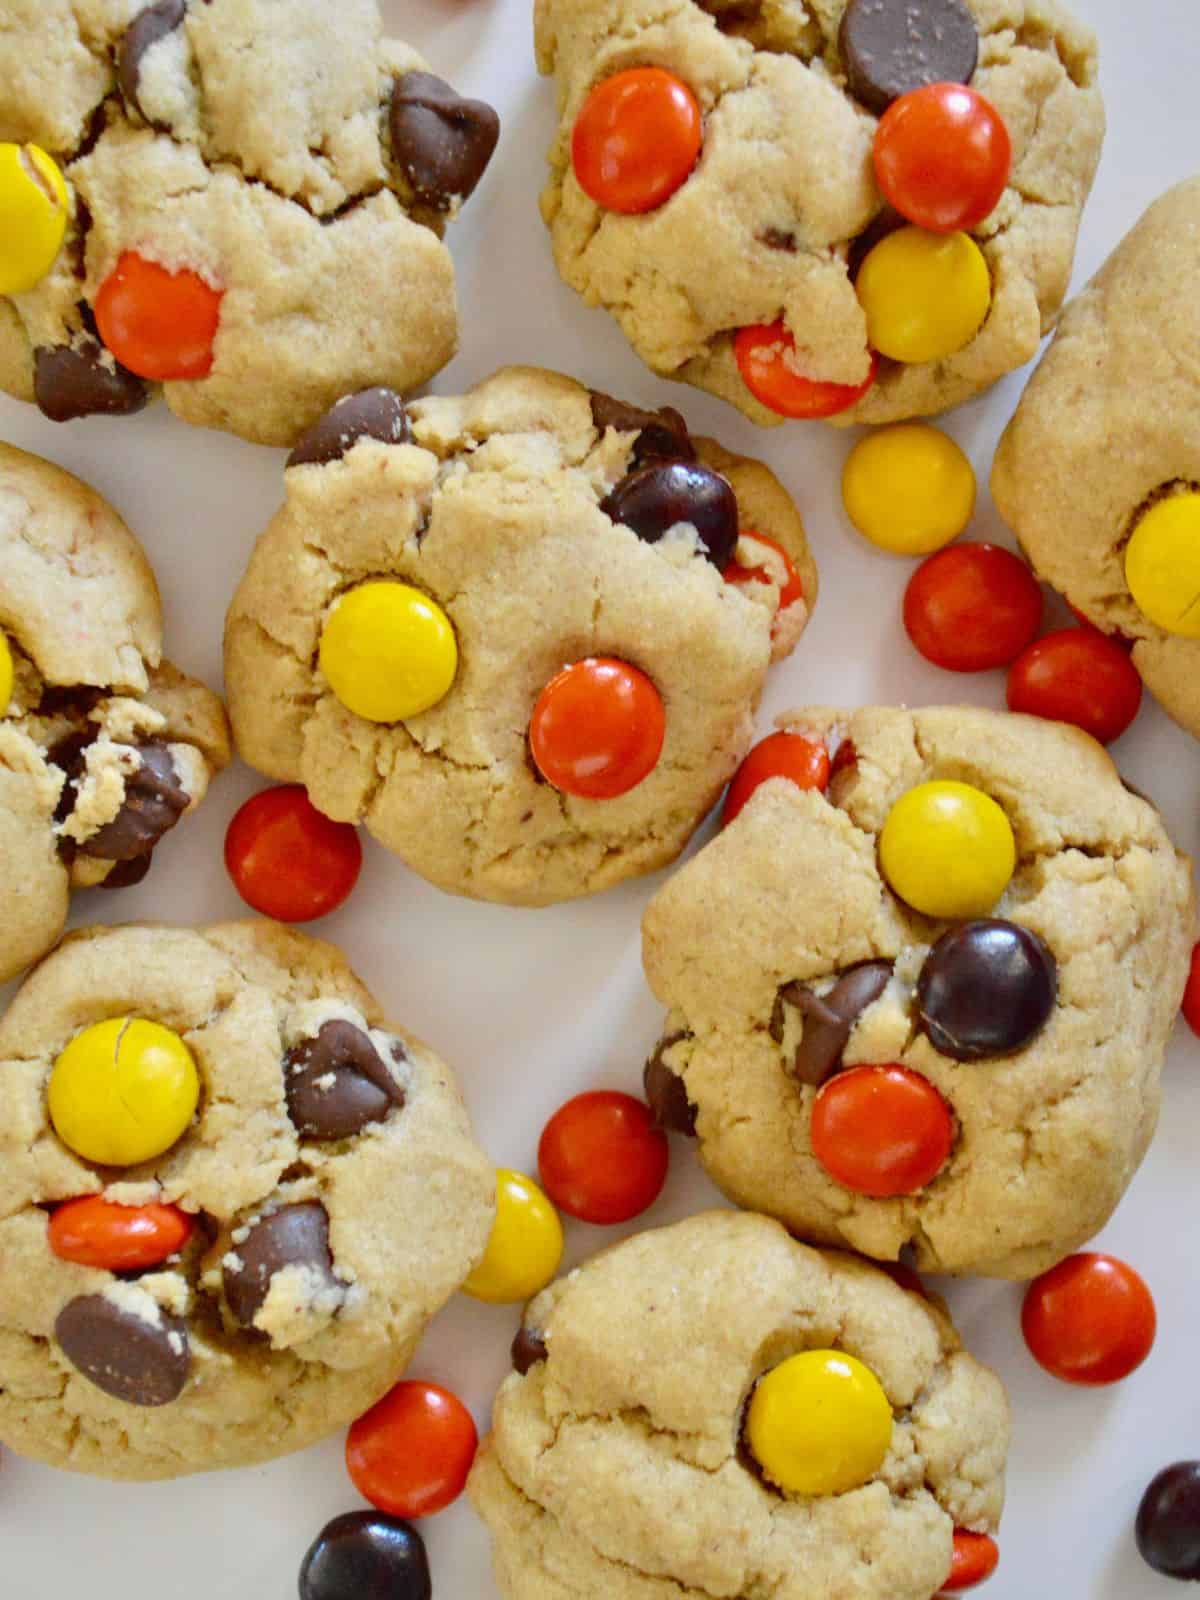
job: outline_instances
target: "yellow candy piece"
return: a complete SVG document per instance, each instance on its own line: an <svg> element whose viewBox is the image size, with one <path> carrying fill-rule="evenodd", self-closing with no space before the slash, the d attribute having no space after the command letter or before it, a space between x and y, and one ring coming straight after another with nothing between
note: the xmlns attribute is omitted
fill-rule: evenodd
<svg viewBox="0 0 1200 1600"><path fill-rule="evenodd" d="M563 1230L556 1210L538 1186L520 1172L499 1168L496 1177L496 1215L485 1255L465 1283L463 1292L476 1299L494 1304L523 1303L547 1285L557 1272L563 1249Z"/></svg>
<svg viewBox="0 0 1200 1600"><path fill-rule="evenodd" d="M880 428L860 439L846 458L842 476L842 495L847 514L858 531L879 548L898 554L924 555L940 549L963 532L975 509L976 478L968 458L948 435L924 422L906 422Z"/></svg>
<svg viewBox="0 0 1200 1600"><path fill-rule="evenodd" d="M928 916L941 919L980 917L990 912L1010 882L1016 863L1016 848L1012 828L1002 808L981 790L957 781L931 781L911 789L892 805L879 841L882 870L893 891L909 905Z"/></svg>
<svg viewBox="0 0 1200 1600"><path fill-rule="evenodd" d="M980 247L966 233L936 234L909 226L888 235L870 251L862 265L856 283L857 294L867 318L869 344L882 355L907 364L927 363L948 357L969 344L987 317L991 300L990 272Z"/></svg>
<svg viewBox="0 0 1200 1600"><path fill-rule="evenodd" d="M14 664L10 648L4 635L0 632L0 719L4 716L11 702L14 684Z"/></svg>
<svg viewBox="0 0 1200 1600"><path fill-rule="evenodd" d="M442 609L417 589L395 580L372 580L348 592L335 603L322 630L318 664L338 699L354 714L377 723L396 723L431 708L446 696L457 674L458 650L453 627Z"/></svg>
<svg viewBox="0 0 1200 1600"><path fill-rule="evenodd" d="M79 1157L103 1165L125 1167L145 1162L165 1152L184 1134L195 1112L199 1096L199 1078L192 1054L182 1039L168 1028L142 1019L116 1018L88 1027L76 1036L56 1060L47 1089L50 1115L59 1138Z"/></svg>
<svg viewBox="0 0 1200 1600"><path fill-rule="evenodd" d="M877 1473L891 1446L893 1410L877 1378L863 1363L842 1352L816 1349L791 1357L766 1374L755 1388L747 1416L746 1431L748 1446L768 1479L785 1492L806 1496L840 1495L864 1484Z"/></svg>
<svg viewBox="0 0 1200 1600"><path fill-rule="evenodd" d="M51 271L62 245L71 209L69 189L55 161L37 146L0 142L0 295L14 295L30 290Z"/></svg>
<svg viewBox="0 0 1200 1600"><path fill-rule="evenodd" d="M1151 621L1169 633L1188 638L1200 638L1200 494L1193 492L1171 496L1158 502L1138 521L1125 553L1125 574L1132 595L1140 611Z"/></svg>

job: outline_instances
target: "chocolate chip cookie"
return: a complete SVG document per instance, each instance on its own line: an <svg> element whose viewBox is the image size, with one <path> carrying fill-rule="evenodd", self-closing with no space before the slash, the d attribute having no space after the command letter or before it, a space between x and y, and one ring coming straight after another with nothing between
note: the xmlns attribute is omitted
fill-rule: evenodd
<svg viewBox="0 0 1200 1600"><path fill-rule="evenodd" d="M427 398L406 406L393 392L374 390L349 397L296 446L286 473L286 503L261 539L227 617L226 676L236 740L243 758L272 778L302 782L321 812L362 824L419 873L450 892L534 906L594 892L675 858L746 751L768 665L795 645L816 599L816 573L794 503L766 467L693 437L676 411L643 412L546 371L504 369L461 398Z"/></svg>
<svg viewBox="0 0 1200 1600"><path fill-rule="evenodd" d="M268 444L290 444L342 394L372 380L410 389L434 375L455 353L458 326L453 266L442 234L485 171L498 140L499 122L491 107L459 95L407 46L384 37L376 0L155 0L19 0L6 6L0 41L0 135L25 163L30 204L63 211L32 285L0 301L0 388L37 403L51 419L136 412L159 383L170 408L188 421Z"/></svg>
<svg viewBox="0 0 1200 1600"><path fill-rule="evenodd" d="M139 546L116 512L90 487L45 460L0 443L0 979L7 979L47 951L63 929L73 888L119 888L144 878L157 843L204 797L211 779L230 759L227 723L219 699L162 658L162 617L155 579Z"/></svg>
<svg viewBox="0 0 1200 1600"><path fill-rule="evenodd" d="M502 1386L470 1483L471 1498L491 1531L498 1587L507 1600L601 1594L622 1600L770 1594L780 1600L930 1600L948 1576L955 1531L991 1534L999 1521L1008 1435L1008 1409L1000 1381L965 1352L944 1308L853 1257L810 1249L761 1215L712 1212L628 1239L552 1285L527 1307L517 1370ZM796 1361L805 1366L822 1352L834 1375L851 1364L875 1386L884 1424L878 1465L857 1487L842 1492L798 1494L776 1489L753 1456L755 1399ZM833 1384L821 1385L842 1428L838 1451L856 1448L854 1415ZM802 1412L782 1418L804 1431L815 1418Z"/></svg>
<svg viewBox="0 0 1200 1600"><path fill-rule="evenodd" d="M494 1181L447 1067L426 1046L388 1022L335 948L273 924L248 922L195 930L133 926L74 934L29 977L0 1026L0 1434L15 1450L64 1468L116 1478L152 1479L263 1460L302 1447L367 1409L400 1375L432 1314L452 1295L484 1250L490 1229ZM162 1122L168 1068L191 1086L178 1121ZM163 1246L130 1259L124 1245L133 1226L162 1235ZM80 1204L105 1210L103 1237L71 1225ZM105 1162L77 1152L102 1148Z"/></svg>
<svg viewBox="0 0 1200 1600"><path fill-rule="evenodd" d="M1101 746L1069 726L962 707L914 711L872 708L856 712L798 711L784 722L834 751L827 794L775 779L762 785L732 824L655 896L644 917L644 962L652 990L672 1011L646 1080L664 1122L695 1133L706 1169L734 1201L775 1215L800 1236L893 1261L908 1247L928 1270L1025 1278L1049 1267L1100 1230L1132 1179L1156 1127L1162 1061L1186 979L1195 926L1189 862L1174 849L1154 808L1127 790Z"/></svg>

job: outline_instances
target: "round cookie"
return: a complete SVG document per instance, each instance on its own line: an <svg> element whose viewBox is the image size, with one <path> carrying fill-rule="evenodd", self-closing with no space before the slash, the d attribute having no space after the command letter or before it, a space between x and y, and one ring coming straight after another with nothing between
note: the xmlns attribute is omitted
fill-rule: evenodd
<svg viewBox="0 0 1200 1600"><path fill-rule="evenodd" d="M1180 496L1192 514L1187 543L1197 546L1200 451L1190 420L1200 393L1200 312L1192 289L1200 280L1200 177L1182 183L1155 202L1080 295L1071 302L998 447L991 479L993 497L1038 573L1100 630L1132 640L1132 659L1147 686L1179 725L1200 738L1200 636L1185 610L1198 593L1194 560L1182 551L1168 557L1164 581L1179 603L1181 616L1155 620L1131 594L1129 559L1137 531L1155 508Z"/></svg>
<svg viewBox="0 0 1200 1600"><path fill-rule="evenodd" d="M519 1369L502 1386L468 1489L492 1536L497 1580L505 1600L559 1600L600 1593L618 1600L698 1600L703 1596L769 1594L777 1600L930 1600L949 1574L953 1529L994 1532L1002 1506L1009 1415L1001 1382L966 1353L941 1303L904 1289L866 1262L806 1247L761 1215L711 1212L618 1243L553 1285L530 1304L514 1354ZM883 1462L861 1486L844 1493L803 1496L778 1492L758 1471L742 1436L747 1403L760 1380L798 1353L831 1348L864 1363L881 1385L893 1413Z"/></svg>
<svg viewBox="0 0 1200 1600"><path fill-rule="evenodd" d="M0 981L11 977L50 948L63 929L73 888L117 888L141 881L161 837L203 799L211 779L231 758L224 709L215 695L162 658L162 612L154 576L137 542L113 509L89 486L47 461L0 443L0 662L12 661L12 690L0 707Z"/></svg>
<svg viewBox="0 0 1200 1600"><path fill-rule="evenodd" d="M638 354L654 371L716 393L764 426L783 420L747 388L734 350L737 331L784 322L797 348L783 363L806 378L843 386L862 386L872 373L866 319L854 282L865 255L902 220L885 205L871 162L878 115L898 87L941 77L965 77L999 112L1012 140L1011 174L998 206L970 231L990 277L991 307L979 331L946 359L880 360L874 384L857 402L843 394L840 423L881 423L940 412L980 392L1033 356L1067 291L1080 216L1094 177L1104 131L1094 38L1055 0L932 0L902 6L905 31L898 37L878 0L829 0L801 9L759 1L673 0L648 14L628 0L537 0L537 65L557 81L559 125L542 205L560 275L590 303L610 309ZM628 216L596 203L581 184L571 157L577 119L595 85L636 69L666 69L691 92L703 117L703 153L664 203ZM656 160L664 136L651 122Z"/></svg>
<svg viewBox="0 0 1200 1600"><path fill-rule="evenodd" d="M365 1411L401 1374L428 1322L482 1255L490 1230L494 1174L474 1141L460 1095L446 1066L425 1045L388 1023L336 948L271 923L246 922L196 930L135 926L74 934L28 978L0 1026L0 1434L16 1451L65 1468L116 1478L152 1479L260 1461L300 1448ZM200 1108L180 1140L158 1159L120 1171L79 1159L49 1122L47 1083L56 1059L83 1030L110 1017L137 1017L174 1031L192 1054L200 1079ZM50 1249L48 1211L76 1197L102 1194L122 1205L173 1204L194 1221L191 1237L180 1252L135 1279L61 1257Z"/></svg>
<svg viewBox="0 0 1200 1600"><path fill-rule="evenodd" d="M242 757L273 778L304 783L315 806L335 819L360 822L422 876L452 892L520 904L544 904L602 889L677 857L745 752L769 662L796 644L817 594L816 574L794 504L766 467L690 437L678 412L640 412L551 373L512 367L458 398L426 398L407 406L383 390L350 398L298 445L286 475L286 503L262 537L232 604L226 632L226 679L236 740ZM643 702L661 703L661 753L646 777L615 797L592 799L558 789L538 771L540 740L526 737L548 686L565 666L597 658L633 667ZM408 586L398 605L431 604L453 633L453 683L428 710L387 723L348 710L326 677L331 618L353 616L381 578ZM390 660L369 687L388 688L406 674ZM439 668L447 642L445 629L435 642ZM396 632L383 627L379 659ZM567 718L586 733L588 717Z"/></svg>
<svg viewBox="0 0 1200 1600"><path fill-rule="evenodd" d="M491 107L456 95L407 45L384 38L376 0L157 0L19 0L7 6L0 46L0 139L48 151L67 180L70 218L64 243L47 275L0 304L0 385L56 419L140 410L158 380L170 408L187 421L269 444L290 444L342 394L372 380L413 388L436 373L455 353L458 329L453 265L441 235L488 166L500 129Z"/></svg>
<svg viewBox="0 0 1200 1600"><path fill-rule="evenodd" d="M1189 862L1173 848L1153 807L1127 790L1102 747L1067 725L968 708L805 710L783 720L834 751L834 773L827 796L775 779L758 789L735 821L657 894L644 915L644 962L651 988L671 1012L646 1082L655 1100L674 1094L674 1125L693 1125L707 1171L737 1203L770 1212L801 1236L894 1261L907 1247L925 1270L1024 1278L1048 1268L1100 1230L1132 1179L1155 1129L1162 1061L1186 980L1195 926ZM921 916L893 892L881 861L881 837L897 803L932 782L964 785L995 803L1015 839L1016 868L996 904L951 916ZM828 1155L868 1160L904 1146L916 1128L915 1154L933 1153L932 1172L914 1184L864 1183ZM961 861L939 867L933 882L954 889L968 880ZM930 834L909 840L928 861L935 846ZM897 871L891 824L882 854Z"/></svg>

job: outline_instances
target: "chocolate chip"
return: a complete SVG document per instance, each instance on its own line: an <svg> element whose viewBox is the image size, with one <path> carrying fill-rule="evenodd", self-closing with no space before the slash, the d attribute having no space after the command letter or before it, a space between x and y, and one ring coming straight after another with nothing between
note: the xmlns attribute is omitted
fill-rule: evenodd
<svg viewBox="0 0 1200 1600"><path fill-rule="evenodd" d="M118 815L82 843L81 848L85 854L103 860L122 862L137 860L149 854L165 834L175 826L190 804L190 797L181 784L168 747L158 741L150 741L138 747L139 767L125 778L125 798Z"/></svg>
<svg viewBox="0 0 1200 1600"><path fill-rule="evenodd" d="M799 1082L818 1087L840 1068L842 1055L854 1026L866 1008L881 996L889 983L893 969L892 962L872 961L848 969L825 995L819 996L809 987L798 982L789 983L780 990L770 1025L771 1036L780 1044L784 1036L784 1004L792 1004L804 1017L802 1036L796 1050L792 1070Z"/></svg>
<svg viewBox="0 0 1200 1600"><path fill-rule="evenodd" d="M653 1113L657 1128L690 1136L695 1136L698 1109L689 1099L683 1079L671 1069L665 1060L666 1053L675 1045L690 1036L683 1032L675 1032L660 1039L645 1066L643 1079L645 1095Z"/></svg>
<svg viewBox="0 0 1200 1600"><path fill-rule="evenodd" d="M109 1396L133 1405L147 1407L166 1405L175 1400L185 1388L190 1368L190 1352L185 1322L160 1309L158 1324L150 1323L100 1293L72 1299L57 1316L54 1333L65 1355L82 1375Z"/></svg>
<svg viewBox="0 0 1200 1600"><path fill-rule="evenodd" d="M500 124L496 111L484 102L462 98L444 81L428 72L411 72L395 81L391 100L390 126L393 157L417 199L440 210L448 210L455 199L465 200L473 191L486 170L499 140Z"/></svg>
<svg viewBox="0 0 1200 1600"><path fill-rule="evenodd" d="M107 363L102 345L86 335L73 345L38 348L35 354L34 381L36 402L43 414L53 421L62 422L93 415L127 415L142 411L149 401L150 391L145 382L109 357Z"/></svg>
<svg viewBox="0 0 1200 1600"><path fill-rule="evenodd" d="M90 712L106 697L106 690L88 685L58 685L44 684L36 711L37 715L49 718L64 716L76 721L84 721Z"/></svg>
<svg viewBox="0 0 1200 1600"><path fill-rule="evenodd" d="M186 14L186 0L160 0L143 11L126 30L118 46L117 59L117 73L119 85L127 103L136 109L147 122L153 122L139 102L138 95L142 59L148 50L182 25Z"/></svg>
<svg viewBox="0 0 1200 1600"><path fill-rule="evenodd" d="M343 459L360 439L369 438L392 446L411 441L411 429L403 397L387 387L372 387L342 398L304 434L294 448L287 462L288 469L305 464L324 465Z"/></svg>
<svg viewBox="0 0 1200 1600"><path fill-rule="evenodd" d="M370 1123L382 1121L393 1107L402 1107L406 1097L365 1032L348 1021L336 1019L323 1023L315 1038L304 1040L289 1051L284 1061L284 1084L289 1113L299 1134L318 1140L337 1140L357 1134Z"/></svg>
<svg viewBox="0 0 1200 1600"><path fill-rule="evenodd" d="M602 436L609 428L622 432L637 432L633 450L633 465L639 466L653 460L694 460L695 453L685 420L677 410L668 406L656 411L640 409L602 393L594 391L590 394L593 423Z"/></svg>
<svg viewBox="0 0 1200 1600"><path fill-rule="evenodd" d="M1027 1045L1043 1029L1054 1008L1057 996L1057 966L1054 956L1041 939L1029 929L1001 919L981 919L958 926L939 938L926 959L916 986L920 1025L937 1051L961 1062L1011 1054Z"/></svg>
<svg viewBox="0 0 1200 1600"><path fill-rule="evenodd" d="M978 62L979 38L975 20L964 0L849 0L840 26L839 47L851 92L868 108L879 113L903 93L936 82L968 83Z"/></svg>
<svg viewBox="0 0 1200 1600"><path fill-rule="evenodd" d="M116 890L135 886L143 881L148 874L152 864L152 854L147 854L116 863L96 887L105 890Z"/></svg>
<svg viewBox="0 0 1200 1600"><path fill-rule="evenodd" d="M361 1511L340 1515L325 1526L305 1556L299 1575L299 1600L431 1600L432 1586L426 1551L420 1534L407 1523L375 1511Z"/></svg>
<svg viewBox="0 0 1200 1600"><path fill-rule="evenodd" d="M539 1330L523 1325L519 1329L512 1343L511 1352L512 1365L519 1375L526 1375L532 1368L548 1359L548 1349L543 1335Z"/></svg>
<svg viewBox="0 0 1200 1600"><path fill-rule="evenodd" d="M327 1213L322 1203L311 1201L283 1206L250 1227L247 1237L232 1249L240 1264L236 1267L226 1264L222 1272L226 1301L235 1320L249 1328L268 1297L274 1276L287 1267L307 1268L330 1287L335 1286Z"/></svg>
<svg viewBox="0 0 1200 1600"><path fill-rule="evenodd" d="M619 482L599 507L614 521L630 527L641 539L653 543L662 538L670 528L686 522L695 528L706 556L721 571L730 561L737 543L739 528L738 504L731 484L718 473L698 463L676 460L639 467Z"/></svg>

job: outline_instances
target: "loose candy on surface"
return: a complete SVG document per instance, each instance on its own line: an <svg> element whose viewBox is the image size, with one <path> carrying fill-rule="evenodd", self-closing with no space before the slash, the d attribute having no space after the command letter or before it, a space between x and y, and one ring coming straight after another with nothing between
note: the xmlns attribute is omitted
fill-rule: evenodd
<svg viewBox="0 0 1200 1600"><path fill-rule="evenodd" d="M552 1203L532 1180L520 1173L503 1167L496 1173L496 1214L484 1256L463 1285L463 1292L475 1299L494 1304L522 1303L530 1299L552 1280L560 1265L564 1243L562 1226Z"/></svg>
<svg viewBox="0 0 1200 1600"><path fill-rule="evenodd" d="M803 582L788 552L774 539L754 530L742 530L739 535L733 557L723 570L725 581L738 586L755 584L774 585L779 591L777 606L780 614L804 598ZM753 564L741 565L743 559Z"/></svg>
<svg viewBox="0 0 1200 1600"><path fill-rule="evenodd" d="M1200 640L1200 493L1192 492L1167 496L1152 506L1137 522L1125 551L1125 575L1135 604L1147 618L1170 634Z"/></svg>
<svg viewBox="0 0 1200 1600"><path fill-rule="evenodd" d="M843 1187L876 1199L915 1193L929 1184L947 1162L954 1142L954 1120L948 1106L934 1085L917 1073L895 1064L855 1066L835 1075L819 1090L813 1108L810 1136L814 1156L827 1173Z"/></svg>
<svg viewBox="0 0 1200 1600"><path fill-rule="evenodd" d="M700 463L685 459L645 464L625 476L601 503L600 509L614 521L630 528L649 544L659 541L670 529L686 524L695 530L706 558L723 570L731 559L738 540L739 522L738 503L732 487L725 477Z"/></svg>
<svg viewBox="0 0 1200 1600"><path fill-rule="evenodd" d="M883 873L893 891L916 910L935 918L979 917L989 912L1007 888L1016 865L1016 847L1011 825L1000 805L977 788L956 781L935 780L918 785L901 796L892 806L880 836L879 849Z"/></svg>
<svg viewBox="0 0 1200 1600"><path fill-rule="evenodd" d="M900 96L929 84L941 82L968 83L975 71L980 47L976 20L963 0L920 0L919 4L896 5L894 0L848 0L839 31L839 49L851 93L872 111L881 112Z"/></svg>
<svg viewBox="0 0 1200 1600"><path fill-rule="evenodd" d="M829 382L807 376L800 371L794 337L781 320L773 324L748 325L739 329L734 337L734 356L743 382L761 404L780 415L795 419L823 419L839 414L857 403L870 389L875 380L878 365L873 354L867 377L858 385Z"/></svg>
<svg viewBox="0 0 1200 1600"><path fill-rule="evenodd" d="M942 81L908 92L889 107L878 125L873 149L874 169L881 192L891 207L915 226L944 234L974 228L992 214L1007 185L1012 162L1012 145L1006 125L994 106L972 87Z"/></svg>
<svg viewBox="0 0 1200 1600"><path fill-rule="evenodd" d="M778 732L768 736L755 745L740 764L727 790L722 816L722 826L728 826L737 816L757 789L772 777L784 777L803 789L826 790L831 774L831 760L825 742L789 732Z"/></svg>
<svg viewBox="0 0 1200 1600"><path fill-rule="evenodd" d="M441 607L419 590L398 580L378 579L359 584L335 601L324 623L319 649L319 667L338 700L354 714L372 722L387 724L412 718L440 703L450 691L458 671L458 648L453 626Z"/></svg>
<svg viewBox="0 0 1200 1600"><path fill-rule="evenodd" d="M14 683L14 666L12 654L5 635L0 631L0 719L4 716L11 702Z"/></svg>
<svg viewBox="0 0 1200 1600"><path fill-rule="evenodd" d="M544 1128L538 1147L539 1176L551 1200L565 1213L584 1221L605 1225L626 1222L646 1210L657 1198L665 1182L669 1161L669 1143L644 1102L617 1091L594 1091L574 1097L554 1114Z"/></svg>
<svg viewBox="0 0 1200 1600"><path fill-rule="evenodd" d="M52 1069L47 1092L50 1114L57 1134L70 1149L85 1160L122 1168L153 1159L173 1146L189 1126L199 1100L199 1076L189 1048L177 1034L159 1024L136 1018L116 1018L85 1028L62 1051Z"/></svg>
<svg viewBox="0 0 1200 1600"><path fill-rule="evenodd" d="M1146 1360L1154 1344L1158 1320L1152 1294L1140 1275L1125 1262L1106 1254L1089 1252L1073 1255L1033 1281L1026 1292L1022 1312L1022 1330L1030 1352L1043 1368L1065 1382L1086 1386L1104 1386L1125 1379Z"/></svg>
<svg viewBox="0 0 1200 1600"><path fill-rule="evenodd" d="M212 370L223 292L189 269L173 271L136 253L126 252L97 292L94 309L97 328L105 346L122 366L138 377L160 382L204 379Z"/></svg>
<svg viewBox="0 0 1200 1600"><path fill-rule="evenodd" d="M328 915L344 903L356 885L362 866L362 844L354 826L334 821L316 810L301 785L287 785L264 790L243 804L230 823L225 842L225 865L240 897L257 912L286 923L303 923Z"/></svg>
<svg viewBox="0 0 1200 1600"><path fill-rule="evenodd" d="M72 208L68 186L56 162L37 145L0 142L0 295L16 295L33 289L53 268L62 246Z"/></svg>
<svg viewBox="0 0 1200 1600"><path fill-rule="evenodd" d="M995 1541L987 1535L957 1528L954 1533L951 1572L942 1585L944 1593L957 1593L973 1588L987 1579L995 1572L999 1562L999 1550Z"/></svg>
<svg viewBox="0 0 1200 1600"><path fill-rule="evenodd" d="M964 531L975 509L976 481L972 465L956 442L940 430L924 422L908 422L877 429L861 438L846 457L841 482L843 502L849 518L859 532L879 548L903 555L923 555L941 548Z"/></svg>
<svg viewBox="0 0 1200 1600"><path fill-rule="evenodd" d="M654 770L661 754L666 732L665 710L660 695L647 675L628 663L608 657L589 657L565 667L544 687L533 709L529 732L531 752L539 773L556 789L573 796L595 800L615 798L636 787Z"/></svg>
<svg viewBox="0 0 1200 1600"><path fill-rule="evenodd" d="M1044 611L1043 591L1028 566L1010 551L985 543L963 543L932 555L917 568L906 588L903 605L904 626L916 650L934 665L954 672L975 672L1008 666L1036 638Z"/></svg>
<svg viewBox="0 0 1200 1600"><path fill-rule="evenodd" d="M793 1356L765 1374L754 1389L746 1416L746 1443L766 1478L783 1492L811 1497L847 1493L869 1481L881 1467L891 1444L894 1413L875 1374L857 1359L841 1351L811 1350Z"/></svg>
<svg viewBox="0 0 1200 1600"><path fill-rule="evenodd" d="M190 1371L190 1350L185 1322L161 1309L146 1295L145 1315L138 1314L100 1293L73 1298L60 1312L55 1323L54 1334L65 1356L86 1379L113 1398L138 1407L156 1407L171 1404L184 1391Z"/></svg>
<svg viewBox="0 0 1200 1600"><path fill-rule="evenodd" d="M436 1513L452 1503L463 1490L479 1443L472 1415L452 1393L432 1383L410 1380L402 1381L350 1427L346 1443L346 1466L358 1492L391 1517L418 1518Z"/></svg>
<svg viewBox="0 0 1200 1600"><path fill-rule="evenodd" d="M194 1229L193 1219L177 1206L155 1203L132 1206L116 1204L99 1195L89 1195L57 1205L48 1222L47 1239L51 1250L59 1259L116 1273L144 1271L161 1264L184 1248Z"/></svg>
<svg viewBox="0 0 1200 1600"><path fill-rule="evenodd" d="M1159 1472L1147 1487L1140 1502L1135 1523L1135 1537L1139 1552L1148 1565L1162 1575L1180 1580L1200 1581L1200 1461L1190 1460L1175 1463Z"/></svg>
<svg viewBox="0 0 1200 1600"><path fill-rule="evenodd" d="M909 225L885 237L866 255L856 281L856 290L867 319L868 344L882 355L906 364L928 363L950 357L970 343L986 320L991 302L991 281L987 262L975 241L965 233L935 234Z"/></svg>
<svg viewBox="0 0 1200 1600"><path fill-rule="evenodd" d="M1045 635L1026 648L1010 666L1006 689L1009 710L1073 724L1106 745L1126 731L1139 713L1143 692L1141 678L1122 645L1091 627L1066 628Z"/></svg>
<svg viewBox="0 0 1200 1600"><path fill-rule="evenodd" d="M304 1557L299 1576L299 1600L430 1600L433 1592L428 1558L419 1532L404 1521L375 1512L351 1512L333 1519L324 1527Z"/></svg>
<svg viewBox="0 0 1200 1600"><path fill-rule="evenodd" d="M638 67L617 73L594 86L578 114L572 136L572 162L576 178L587 195L606 210L628 214L646 213L663 205L686 181L699 157L704 136L701 110L690 88L677 77L659 67Z"/></svg>
<svg viewBox="0 0 1200 1600"><path fill-rule="evenodd" d="M1057 963L1043 941L1029 929L1001 919L982 919L963 924L942 935L926 957L917 984L919 1024L936 1050L961 1062L1008 1055L1026 1047L1044 1028L1054 1009L1057 993Z"/></svg>

